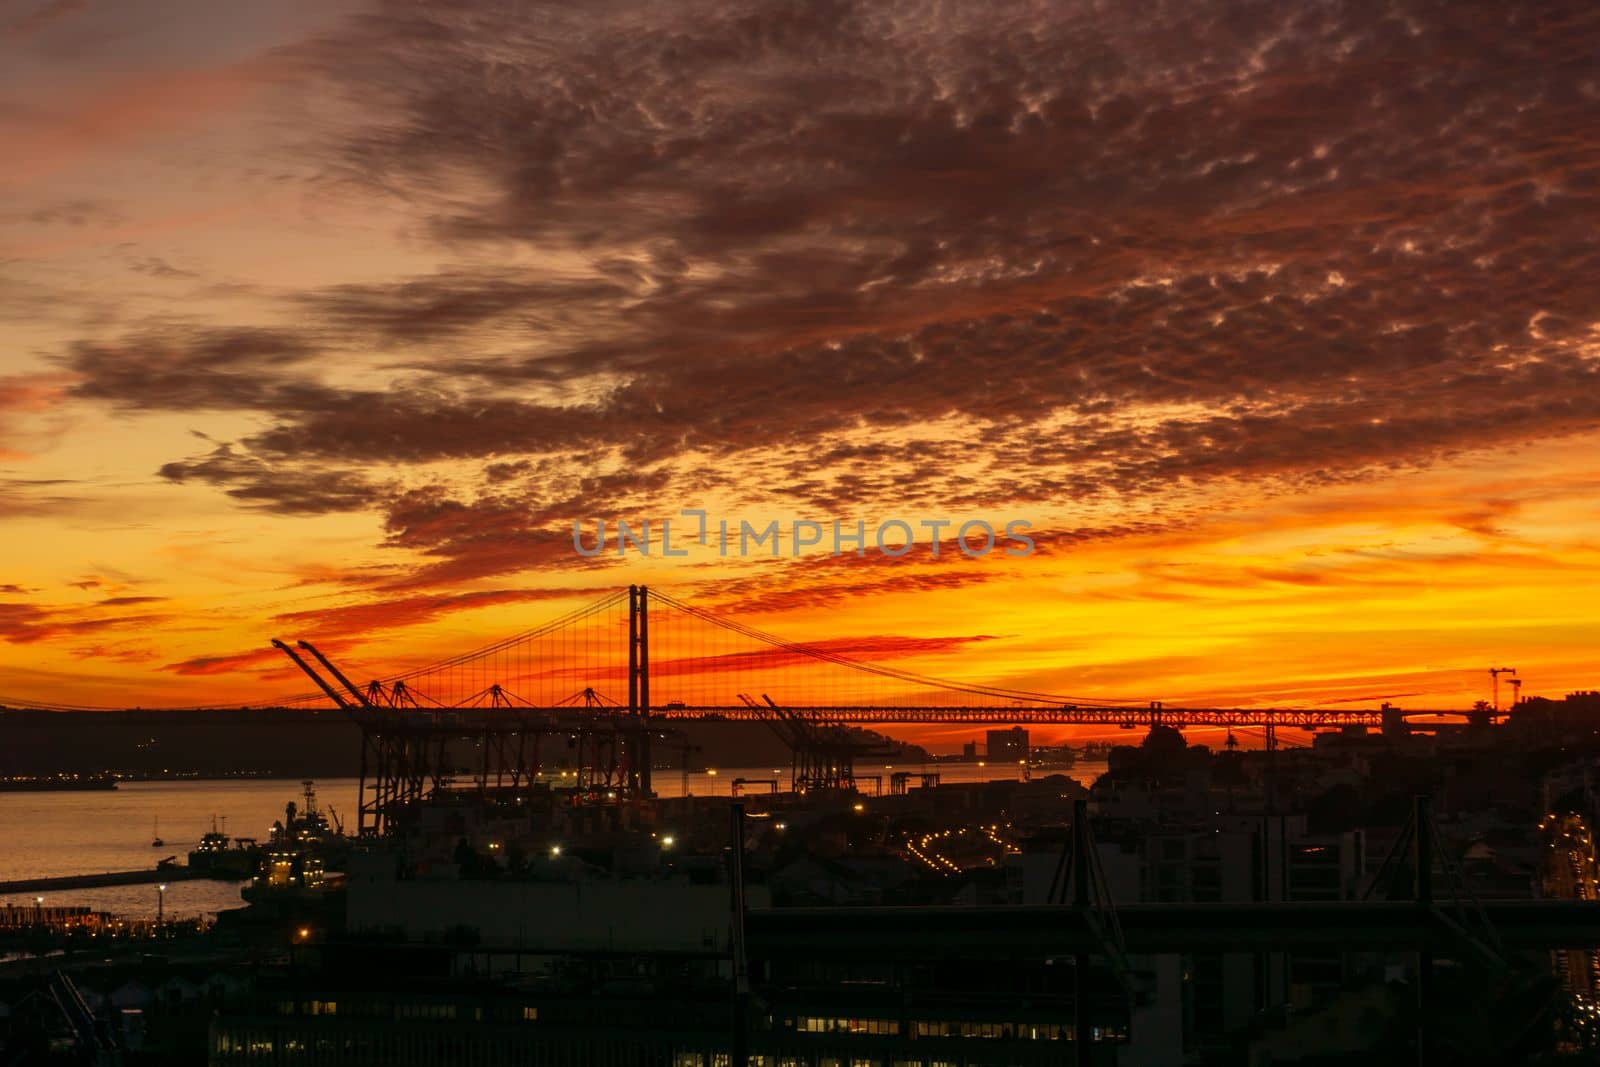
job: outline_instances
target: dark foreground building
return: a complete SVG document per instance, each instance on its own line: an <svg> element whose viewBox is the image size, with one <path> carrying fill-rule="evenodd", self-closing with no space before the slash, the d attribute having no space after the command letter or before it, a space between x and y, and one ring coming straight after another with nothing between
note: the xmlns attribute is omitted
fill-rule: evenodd
<svg viewBox="0 0 1600 1067"><path fill-rule="evenodd" d="M752 1067L935 1067L1072 1063L1071 967L973 962L932 966L836 964L793 957L756 962L757 977L742 1009L731 996L727 961L695 956L596 955L555 957L466 949L386 948L352 943L313 950L295 964L306 972L284 978L278 991L264 984L252 1013L218 1017L210 1028L210 1064L401 1065L443 1064L544 1067L731 1067L741 1041ZM1126 1021L1108 1001L1091 1038L1106 1050L1094 1062L1113 1063L1111 1048L1126 1038ZM468 977L474 967L495 976Z"/></svg>

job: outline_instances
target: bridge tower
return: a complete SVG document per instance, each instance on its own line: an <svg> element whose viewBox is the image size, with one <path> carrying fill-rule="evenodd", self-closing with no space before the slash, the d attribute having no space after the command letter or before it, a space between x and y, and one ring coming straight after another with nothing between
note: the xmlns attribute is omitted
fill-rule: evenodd
<svg viewBox="0 0 1600 1067"><path fill-rule="evenodd" d="M637 718L639 728L635 735L635 749L630 755L629 787L635 797L648 797L652 794L651 775L652 758L650 741L649 632L648 617L649 587L629 585L628 683L629 687L628 713Z"/></svg>

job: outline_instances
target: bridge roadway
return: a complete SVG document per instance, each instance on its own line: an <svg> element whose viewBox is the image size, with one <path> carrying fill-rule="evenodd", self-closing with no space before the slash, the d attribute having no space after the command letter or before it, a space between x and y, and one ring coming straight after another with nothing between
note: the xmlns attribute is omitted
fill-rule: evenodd
<svg viewBox="0 0 1600 1067"><path fill-rule="evenodd" d="M1157 723L1174 726L1329 728L1345 726L1383 726L1387 717L1446 716L1464 720L1474 713L1459 710L1279 709L1178 708L1137 706L1026 705L953 706L792 705L779 703L785 710L829 721L856 724L980 723L1027 725L1109 725L1133 728ZM761 719L763 713L746 707L668 705L651 707L651 719Z"/></svg>
<svg viewBox="0 0 1600 1067"><path fill-rule="evenodd" d="M1381 727L1403 722L1421 728L1506 717L1503 713L1470 712L1457 709L1259 709L1020 705L961 706L783 705L784 710L821 721L851 724L905 724L1084 725L1135 728L1161 724L1179 727L1275 727L1311 730L1350 726ZM607 718L632 719L627 707L608 706L588 708L511 706L479 707L350 708L355 721L386 722L399 726L428 727L444 730L519 727L569 730ZM761 721L768 714L746 706L666 704L651 706L649 720L665 722L702 720ZM1410 721L1417 718L1453 720L1447 723Z"/></svg>
<svg viewBox="0 0 1600 1067"><path fill-rule="evenodd" d="M1064 906L879 906L862 907L753 909L746 913L747 943L752 956L812 956L902 959L1050 957L1100 953L1104 943L1084 912ZM1462 957L1461 928L1483 939L1481 924L1462 923L1459 915L1441 908L1425 909L1412 902L1343 902L1303 903L1128 904L1115 909L1128 954L1312 950L1431 950L1442 957ZM1505 949L1528 950L1600 946L1600 902L1544 901L1485 902L1481 912Z"/></svg>
<svg viewBox="0 0 1600 1067"><path fill-rule="evenodd" d="M1278 727L1311 730L1351 726L1382 727L1406 723L1420 729L1504 720L1509 713L1459 709L1241 708L1025 704L983 705L834 705L782 704L781 708L821 721L859 725L928 724L1055 725L1114 726L1133 729L1158 723L1178 727ZM607 718L632 719L628 707L610 704L589 707L569 705L429 705L409 706L350 706L345 709L356 722L397 727L433 728L446 733L462 728L501 730L521 728L554 730L575 729ZM665 722L703 720L760 721L770 713L743 705L692 705L670 702L650 706L649 719Z"/></svg>

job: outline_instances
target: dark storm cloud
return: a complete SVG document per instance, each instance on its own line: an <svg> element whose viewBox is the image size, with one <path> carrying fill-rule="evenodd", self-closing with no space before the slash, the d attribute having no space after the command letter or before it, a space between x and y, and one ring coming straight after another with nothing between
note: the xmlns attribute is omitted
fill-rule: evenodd
<svg viewBox="0 0 1600 1067"><path fill-rule="evenodd" d="M124 410L169 410L274 408L290 387L275 377L285 368L308 359L315 351L309 339L292 332L262 328L212 328L175 325L151 330L110 343L80 342L59 362L79 380L68 390L72 396L106 401Z"/></svg>
<svg viewBox="0 0 1600 1067"><path fill-rule="evenodd" d="M608 437L603 420L605 412L593 409L556 407L504 397L464 392L430 383L384 391L308 391L289 417L246 441L257 452L286 458L311 457L357 463L418 463L444 459L484 458L534 452L563 451Z"/></svg>
<svg viewBox="0 0 1600 1067"><path fill-rule="evenodd" d="M574 552L571 523L576 515L613 515L644 506L669 483L666 473L626 472L612 475L590 475L531 479L519 488L463 499L442 486L429 486L396 496L385 504L386 545L419 553L428 563L385 584L392 591L412 590L540 568L604 567L618 561L613 557L586 559Z"/></svg>
<svg viewBox="0 0 1600 1067"><path fill-rule="evenodd" d="M307 327L79 345L69 356L79 392L130 408L241 408L265 413L269 425L220 454L164 468L285 512L371 507L385 514L391 544L433 557L427 580L447 582L571 560L560 523L649 495L674 507L712 490L835 509L894 500L962 507L1158 496L1224 478L1297 488L1600 425L1591 285L1600 263L1590 224L1600 213L1600 97L1592 70L1600 13L1590 5L1180 3L945 5L909 2L503 3L393 1L300 50L299 57L369 120L325 133L320 158L333 178L414 206L447 263L430 275L304 291L288 302ZM308 371L308 352L366 352L392 349L391 388L338 389ZM391 489L388 473L444 459L482 462L478 484L422 491ZM648 484L584 493L537 484L618 464Z"/></svg>
<svg viewBox="0 0 1600 1067"><path fill-rule="evenodd" d="M418 570L390 583L392 588L421 589L576 560L571 547L570 531L555 527L537 499L511 494L483 496L465 502L437 486L409 492L389 502L385 512L386 545L416 552L428 561Z"/></svg>
<svg viewBox="0 0 1600 1067"><path fill-rule="evenodd" d="M558 325L563 315L589 305L610 303L627 296L627 289L600 278L592 281L561 281L526 278L488 270L442 272L389 285L343 285L308 294L302 299L307 311L319 319L358 338L370 338L389 345L410 345L465 333L483 325L531 332Z"/></svg>
<svg viewBox="0 0 1600 1067"><path fill-rule="evenodd" d="M1019 426L1056 411L1114 414L1142 404L1203 403L1284 424L1343 403L1345 437L1366 442L1372 418L1393 419L1387 455L1431 455L1532 390L1548 398L1586 380L1587 298L1577 280L1600 264L1577 220L1594 208L1596 154L1570 131L1593 127L1600 110L1585 61L1600 22L1580 4L1521 11L1457 5L1153 5L1139 11L1024 5L950 11L919 4L604 5L600 7L391 4L336 43L341 82L359 99L383 103L387 118L338 146L346 173L433 204L441 238L585 251L636 295L611 316L612 350L593 346L583 367L622 373L587 433L627 440L630 459L653 462L695 446L725 452L952 415ZM556 294L501 279L456 275L364 291L344 320L404 312L416 332L548 306ZM1216 451L1219 474L1267 467L1281 436L1267 427L1174 424L1139 440L1091 425L1068 451L1161 450L1164 436L1225 433L1249 456ZM543 357L466 368L504 383L549 372ZM1442 407L1421 427L1407 427L1407 390L1425 382ZM310 444L325 425L283 426L274 446ZM573 287L559 303L605 318ZM556 419L549 434L571 440L571 422ZM1546 366L1505 365L1508 350Z"/></svg>
<svg viewBox="0 0 1600 1067"><path fill-rule="evenodd" d="M221 445L202 458L165 464L157 473L175 484L193 480L225 487L226 494L242 504L278 514L318 514L365 509L383 498L383 489L357 472L305 465L272 465L255 456L240 453L229 445Z"/></svg>

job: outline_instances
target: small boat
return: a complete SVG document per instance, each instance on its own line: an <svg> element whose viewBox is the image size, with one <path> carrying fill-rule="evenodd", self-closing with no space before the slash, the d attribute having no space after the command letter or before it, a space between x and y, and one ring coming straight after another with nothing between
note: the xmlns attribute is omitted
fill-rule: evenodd
<svg viewBox="0 0 1600 1067"><path fill-rule="evenodd" d="M165 847L165 843L159 834L159 818L156 817L154 825L152 847L157 848Z"/></svg>

